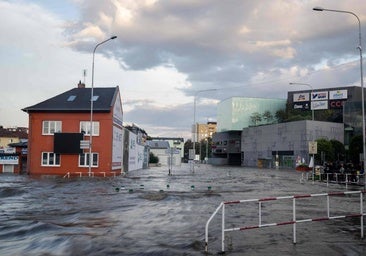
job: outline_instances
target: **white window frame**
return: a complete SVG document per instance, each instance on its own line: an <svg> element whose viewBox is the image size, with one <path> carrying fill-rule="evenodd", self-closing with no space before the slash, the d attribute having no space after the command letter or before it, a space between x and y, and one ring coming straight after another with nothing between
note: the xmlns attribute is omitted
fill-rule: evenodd
<svg viewBox="0 0 366 256"><path fill-rule="evenodd" d="M46 120L42 122L42 135L54 135L54 133L57 133L62 132L62 121L56 121Z"/></svg>
<svg viewBox="0 0 366 256"><path fill-rule="evenodd" d="M83 154L79 154L79 156L78 163L79 167L89 167L89 153L81 153ZM92 153L93 161L91 167L99 167L99 153Z"/></svg>
<svg viewBox="0 0 366 256"><path fill-rule="evenodd" d="M57 167L61 166L61 155L57 153L49 152L42 152L41 157L41 166L53 166ZM56 159L57 160L58 158L58 163L57 163ZM51 161L51 160L53 160L52 164ZM43 157L46 156L46 158ZM44 161L45 159L46 161L46 162Z"/></svg>
<svg viewBox="0 0 366 256"><path fill-rule="evenodd" d="M86 136L90 136L90 121L80 121L80 133L82 133ZM97 121L93 121L93 135L91 136L99 136L100 132L100 123Z"/></svg>

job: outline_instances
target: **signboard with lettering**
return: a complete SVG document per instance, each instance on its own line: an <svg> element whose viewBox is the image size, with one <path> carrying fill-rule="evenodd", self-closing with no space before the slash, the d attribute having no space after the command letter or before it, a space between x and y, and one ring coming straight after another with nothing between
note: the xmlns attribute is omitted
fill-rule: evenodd
<svg viewBox="0 0 366 256"><path fill-rule="evenodd" d="M293 96L293 102L302 102L309 101L309 93L294 93Z"/></svg>
<svg viewBox="0 0 366 256"><path fill-rule="evenodd" d="M344 100L331 100L329 101L330 109L339 109L343 108L344 105L346 101Z"/></svg>
<svg viewBox="0 0 366 256"><path fill-rule="evenodd" d="M317 154L317 142L315 141L309 141L309 154Z"/></svg>
<svg viewBox="0 0 366 256"><path fill-rule="evenodd" d="M333 91L329 91L329 99L332 100L345 99L349 98L347 96L347 90L337 90Z"/></svg>
<svg viewBox="0 0 366 256"><path fill-rule="evenodd" d="M328 109L328 101L312 101L311 104L311 109L314 110L321 110Z"/></svg>
<svg viewBox="0 0 366 256"><path fill-rule="evenodd" d="M7 155L3 154L5 155L0 155L0 164L15 165L17 165L19 162L19 157L16 155Z"/></svg>
<svg viewBox="0 0 366 256"><path fill-rule="evenodd" d="M314 101L323 100L327 100L328 98L328 91L321 91L319 92L313 92L311 95L311 100Z"/></svg>
<svg viewBox="0 0 366 256"><path fill-rule="evenodd" d="M293 109L304 110L309 110L310 108L310 102L295 102L297 103L293 103Z"/></svg>

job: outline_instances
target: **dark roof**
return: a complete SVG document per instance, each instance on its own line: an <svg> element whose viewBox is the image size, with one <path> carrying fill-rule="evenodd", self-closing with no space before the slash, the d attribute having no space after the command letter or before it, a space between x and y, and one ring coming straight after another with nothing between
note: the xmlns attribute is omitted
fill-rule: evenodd
<svg viewBox="0 0 366 256"><path fill-rule="evenodd" d="M170 147L169 143L166 141L147 141L148 146L150 146L150 148L155 149L169 149Z"/></svg>
<svg viewBox="0 0 366 256"><path fill-rule="evenodd" d="M0 128L0 137L6 137L15 138L24 139L28 139L28 135L26 131L25 133L25 130L19 129L14 129L16 130L10 129L5 129L1 127Z"/></svg>
<svg viewBox="0 0 366 256"><path fill-rule="evenodd" d="M90 111L91 88L74 88L70 90L56 96L34 105L21 109L25 112L86 112ZM93 103L93 112L109 112L119 91L119 86L115 87L93 88L93 94L94 98L98 96L98 97Z"/></svg>

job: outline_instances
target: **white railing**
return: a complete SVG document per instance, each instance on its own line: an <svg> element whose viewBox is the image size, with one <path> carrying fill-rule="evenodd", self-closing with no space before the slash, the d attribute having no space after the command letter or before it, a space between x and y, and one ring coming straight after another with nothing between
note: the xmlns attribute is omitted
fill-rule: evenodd
<svg viewBox="0 0 366 256"><path fill-rule="evenodd" d="M83 177L83 173L85 177L93 177L97 176L108 177L107 172L90 172L92 173L86 172L68 172L62 177L65 178L70 178L72 176L76 176ZM110 172L109 174L114 177L117 177L116 172ZM121 171L120 175L124 175L123 171L122 173Z"/></svg>
<svg viewBox="0 0 366 256"><path fill-rule="evenodd" d="M221 231L221 247L222 252L225 252L225 232L240 231L268 227L288 225L293 225L293 243L296 244L296 223L302 223L316 221L324 221L328 220L345 218L354 217L360 217L361 238L365 237L364 236L363 217L366 215L363 211L363 194L366 193L366 190L361 191L353 191L339 192L316 194L312 194L298 195L278 197L273 197L258 199L254 199L242 200L234 201L222 202L220 204L214 212L210 217L206 224L205 229L205 251L208 252L208 231L209 225L212 220L219 211L222 210ZM248 203L249 202L258 202L258 225L239 227L229 228L225 228L225 206L228 205L244 203ZM280 200L284 199L292 199L292 220L285 221L276 223L270 223L262 224L262 203L269 201ZM327 197L327 216L318 217L314 218L302 219L297 219L296 204L296 199L310 198L312 197ZM339 196L350 195L352 194L359 194L360 198L359 197L360 208L359 212L355 213L350 213L346 215L331 216L330 209L330 202L329 198L333 196Z"/></svg>

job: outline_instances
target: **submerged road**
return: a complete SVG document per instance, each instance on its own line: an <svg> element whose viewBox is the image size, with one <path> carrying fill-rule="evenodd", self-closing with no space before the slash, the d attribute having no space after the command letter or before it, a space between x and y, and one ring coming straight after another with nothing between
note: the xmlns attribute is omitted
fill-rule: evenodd
<svg viewBox="0 0 366 256"><path fill-rule="evenodd" d="M188 164L183 164L179 167L173 167L172 176L168 176L168 167L158 167L131 172L122 177L110 178L83 178L67 179L46 177L38 178L25 175L0 175L0 255L204 255L205 223L222 201L275 197L302 194L327 193L337 191L347 191L344 185L307 182L302 185L299 181L301 174L291 170L260 169L237 167L216 167L208 165L198 165L192 174ZM366 255L366 243L360 236L360 218L348 218L347 219L313 222L297 224L297 245L292 244L292 225L287 225L226 233L225 250L228 255ZM228 206L226 210L226 227L258 225L258 204L251 203ZM262 223L282 222L292 219L292 201L270 201L262 204ZM325 215L326 203L324 198L305 198L298 205L299 216L305 218L314 218ZM331 198L331 214L340 214L359 211L359 199L349 196ZM221 215L212 220L209 230L209 255L215 255L221 252ZM363 188L348 186L348 190L358 190Z"/></svg>

